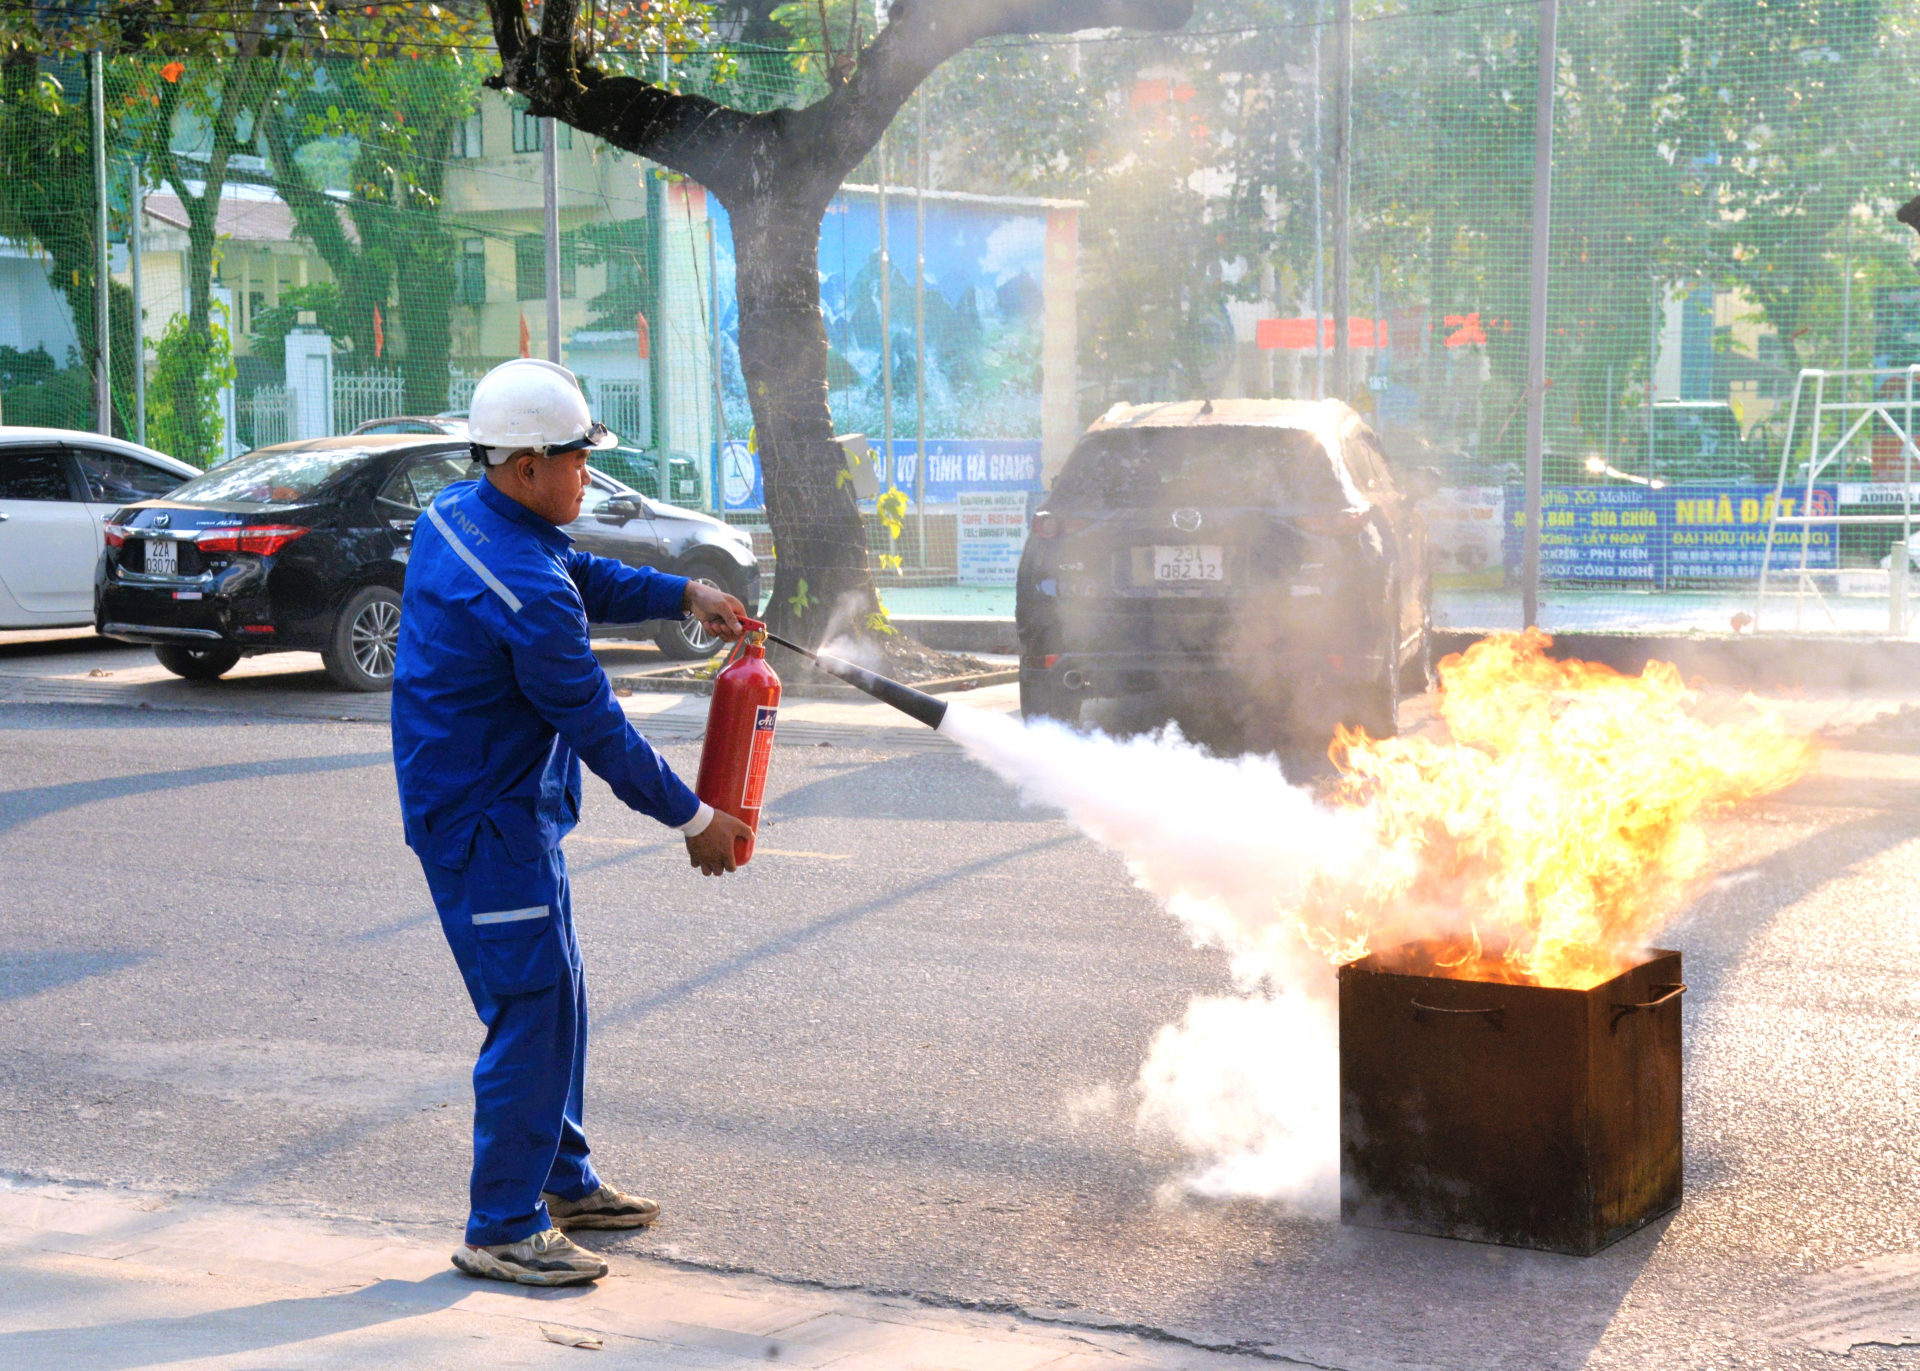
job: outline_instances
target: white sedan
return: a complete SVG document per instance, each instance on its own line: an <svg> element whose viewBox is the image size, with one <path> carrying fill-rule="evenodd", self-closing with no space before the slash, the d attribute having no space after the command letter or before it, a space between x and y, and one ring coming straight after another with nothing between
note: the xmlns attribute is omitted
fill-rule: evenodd
<svg viewBox="0 0 1920 1371"><path fill-rule="evenodd" d="M0 629L92 625L95 569L104 545L103 525L120 506L165 495L201 472L190 465L134 443L82 431L0 425Z"/></svg>

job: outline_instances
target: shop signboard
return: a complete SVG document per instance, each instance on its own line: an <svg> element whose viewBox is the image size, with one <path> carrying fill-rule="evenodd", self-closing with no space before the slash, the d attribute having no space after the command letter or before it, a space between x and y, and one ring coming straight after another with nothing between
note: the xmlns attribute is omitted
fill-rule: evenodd
<svg viewBox="0 0 1920 1371"><path fill-rule="evenodd" d="M1750 580L1758 577L1765 552L1776 498L1773 486L1754 483L1701 483L1657 487L1635 484L1548 487L1542 491L1541 579L1602 582L1655 587L1681 580ZM1786 571L1803 565L1816 569L1837 567L1838 527L1832 524L1781 525L1773 529L1772 571ZM1519 578L1524 554L1525 488L1512 484L1506 488L1503 557L1510 581ZM1836 513L1840 493L1837 485L1816 485L1807 509L1805 489L1788 489L1778 497L1782 517Z"/></svg>
<svg viewBox="0 0 1920 1371"><path fill-rule="evenodd" d="M977 491L958 494L957 550L959 584L1013 586L1027 533L1027 494L1015 491Z"/></svg>
<svg viewBox="0 0 1920 1371"><path fill-rule="evenodd" d="M1027 493L1042 491L1040 440L975 440L950 438L926 440L927 475L924 491L927 506L952 506L967 493L999 493L1015 495L1024 510ZM746 441L734 439L722 445L719 459L721 489L727 511L757 511L765 508L765 485L758 455ZM913 439L894 439L891 482L911 499L916 493L917 448ZM879 476L883 490L890 480L886 462L880 461ZM874 501L861 501L870 510Z"/></svg>

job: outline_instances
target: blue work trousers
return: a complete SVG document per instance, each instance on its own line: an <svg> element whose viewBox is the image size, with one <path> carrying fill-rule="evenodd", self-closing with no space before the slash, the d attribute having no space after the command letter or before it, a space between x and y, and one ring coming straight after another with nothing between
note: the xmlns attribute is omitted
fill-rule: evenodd
<svg viewBox="0 0 1920 1371"><path fill-rule="evenodd" d="M473 1076L475 1100L474 1153L466 1242L480 1247L515 1242L552 1226L541 1192L579 1200L599 1188L582 1125L582 1099L588 1023L581 955L572 922L565 856L557 847L531 862L514 862L491 823L482 819L466 867L455 869L421 861L444 931L486 1035Z"/></svg>

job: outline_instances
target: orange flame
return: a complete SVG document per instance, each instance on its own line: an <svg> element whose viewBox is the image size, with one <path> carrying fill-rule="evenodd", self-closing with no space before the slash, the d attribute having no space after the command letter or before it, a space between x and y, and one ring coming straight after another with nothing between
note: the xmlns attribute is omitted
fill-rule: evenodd
<svg viewBox="0 0 1920 1371"><path fill-rule="evenodd" d="M1625 677L1601 665L1548 659L1546 634L1493 636L1440 664L1440 711L1452 741L1375 740L1342 729L1333 748L1342 802L1367 810L1385 858L1358 883L1322 883L1292 919L1309 943L1338 963L1376 952L1387 964L1423 974L1585 989L1618 975L1685 898L1706 867L1700 816L1790 784L1811 766L1813 747L1749 697L1732 718L1708 719L1672 664L1650 663L1639 677Z"/></svg>

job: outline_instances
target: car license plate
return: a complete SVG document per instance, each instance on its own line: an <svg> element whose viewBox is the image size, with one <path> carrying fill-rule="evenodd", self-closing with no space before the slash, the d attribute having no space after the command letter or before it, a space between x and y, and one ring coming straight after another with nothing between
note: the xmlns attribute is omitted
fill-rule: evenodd
<svg viewBox="0 0 1920 1371"><path fill-rule="evenodd" d="M146 574L172 576L178 574L178 544L172 540L147 539L144 566Z"/></svg>
<svg viewBox="0 0 1920 1371"><path fill-rule="evenodd" d="M1220 582L1224 580L1224 552L1220 545L1156 545L1153 550L1154 579L1157 584Z"/></svg>

